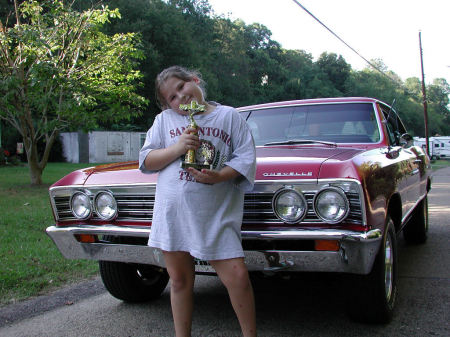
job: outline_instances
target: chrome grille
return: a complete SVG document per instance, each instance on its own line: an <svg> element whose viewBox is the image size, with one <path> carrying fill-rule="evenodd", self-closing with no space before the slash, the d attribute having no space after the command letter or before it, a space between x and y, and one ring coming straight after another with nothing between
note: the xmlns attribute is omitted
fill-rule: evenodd
<svg viewBox="0 0 450 337"><path fill-rule="evenodd" d="M118 207L118 221L141 221L150 222L152 218L154 203L155 186L138 186L116 187L68 188L51 190L50 194L53 200L53 206L56 212L59 221L76 220L70 209L70 197L73 192L81 190L88 193L92 200L97 192L106 190L112 193L116 199ZM243 224L258 224L283 225L283 222L276 217L272 209L272 198L278 189L283 188L284 184L282 182L274 184L267 183L261 184L256 183L253 192L245 194L244 207ZM344 222L359 225L364 224L364 211L362 206L361 193L353 192L345 192L350 204L350 211ZM315 194L319 191L321 187L328 184L320 184L298 185L306 199L308 206L308 210L303 222L320 224L324 222L315 214L313 206L313 201ZM93 212L92 220L100 220Z"/></svg>
<svg viewBox="0 0 450 337"><path fill-rule="evenodd" d="M356 224L362 224L363 214L362 215L361 201L358 194L356 193L346 193L346 195L349 201L350 205L350 211L348 217L347 215L347 220L348 222L352 222Z"/></svg>
<svg viewBox="0 0 450 337"><path fill-rule="evenodd" d="M246 223L274 222L280 221L276 217L272 209L272 201L273 193L246 193L244 200L244 213L243 222Z"/></svg>
<svg viewBox="0 0 450 337"><path fill-rule="evenodd" d="M82 191L90 195L92 203L96 193L100 191L108 191L114 195L118 206L118 216L116 220L123 221L143 221L147 222L151 221L152 217L155 198L154 197L155 191L155 186L146 186L136 185L138 186L116 187L105 187L79 188L57 189L51 190L50 195L53 200L53 205L59 221L63 221L76 220L71 211L70 206L70 198L72 194L77 191ZM90 220L102 220L93 212Z"/></svg>
<svg viewBox="0 0 450 337"><path fill-rule="evenodd" d="M154 202L154 195L149 195L145 196L139 195L115 195L116 201L118 205L118 220L134 220L151 221L153 212Z"/></svg>
<svg viewBox="0 0 450 337"><path fill-rule="evenodd" d="M246 193L244 201L244 209L243 224L267 224L280 225L284 223L274 215L272 208L272 199L275 192L263 192L259 193ZM350 204L350 211L345 221L348 223L359 224L363 224L363 218L360 199L358 194L356 193L347 192L346 195ZM304 192L303 194L307 202L308 206L307 214L306 215L302 222L317 223L324 223L316 214L313 207L313 200L317 191L313 192Z"/></svg>
<svg viewBox="0 0 450 337"><path fill-rule="evenodd" d="M70 196L63 196L61 197L54 197L54 203L56 208L56 212L60 220L67 220L72 219L74 218L70 208Z"/></svg>

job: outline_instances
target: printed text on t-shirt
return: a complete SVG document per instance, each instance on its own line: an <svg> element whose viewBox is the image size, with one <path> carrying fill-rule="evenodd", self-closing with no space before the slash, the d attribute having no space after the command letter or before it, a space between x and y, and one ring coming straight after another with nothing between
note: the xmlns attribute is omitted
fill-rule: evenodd
<svg viewBox="0 0 450 337"><path fill-rule="evenodd" d="M190 181L194 182L196 181L194 177L188 172L183 170L180 170L179 173L179 179L182 180Z"/></svg>
<svg viewBox="0 0 450 337"><path fill-rule="evenodd" d="M226 145L230 146L231 142L231 137L228 133L221 129L212 127L198 127L198 131L199 137L205 136L210 137L220 138ZM173 138L179 136L183 133L186 128L184 127L180 127L182 128L177 128L169 130L170 134L170 137Z"/></svg>

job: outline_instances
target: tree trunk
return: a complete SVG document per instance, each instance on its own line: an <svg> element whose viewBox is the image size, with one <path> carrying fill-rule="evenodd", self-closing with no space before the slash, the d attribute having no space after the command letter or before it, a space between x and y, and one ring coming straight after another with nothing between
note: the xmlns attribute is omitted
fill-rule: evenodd
<svg viewBox="0 0 450 337"><path fill-rule="evenodd" d="M39 162L39 157L37 149L37 142L32 140L30 137L24 136L23 138L28 164L31 181L31 185L42 185L42 174L43 168Z"/></svg>
<svg viewBox="0 0 450 337"><path fill-rule="evenodd" d="M26 146L27 162L28 160L29 171L32 185L41 185L42 183L42 173L43 169L42 168L40 164L39 166L39 160L37 150L37 144L29 144L32 146ZM24 144L30 143L29 139L27 142L24 138Z"/></svg>
<svg viewBox="0 0 450 337"><path fill-rule="evenodd" d="M54 130L49 137L46 135L46 144L44 152L41 159L39 161L39 154L37 150L37 142L33 142L32 140L23 140L26 145L27 153L27 157L29 168L30 176L32 185L42 185L42 175L43 171L47 164L50 152L53 145L58 134L59 134L57 130Z"/></svg>
<svg viewBox="0 0 450 337"><path fill-rule="evenodd" d="M43 170L38 166L40 165L34 165L38 163L32 163L29 161L29 169L31 181L32 186L33 185L41 185L42 183L42 174Z"/></svg>

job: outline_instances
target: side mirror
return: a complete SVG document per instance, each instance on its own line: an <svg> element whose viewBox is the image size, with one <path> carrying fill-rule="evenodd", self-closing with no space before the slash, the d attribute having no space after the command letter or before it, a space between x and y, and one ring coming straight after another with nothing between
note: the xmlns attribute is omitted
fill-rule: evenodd
<svg viewBox="0 0 450 337"><path fill-rule="evenodd" d="M405 148L407 147L411 147L413 144L413 137L407 133L405 133L401 135L399 141L400 145Z"/></svg>

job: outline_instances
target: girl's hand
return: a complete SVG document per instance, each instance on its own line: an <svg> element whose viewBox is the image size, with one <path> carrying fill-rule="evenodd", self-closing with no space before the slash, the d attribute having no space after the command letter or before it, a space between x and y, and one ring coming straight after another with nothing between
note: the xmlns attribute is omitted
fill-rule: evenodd
<svg viewBox="0 0 450 337"><path fill-rule="evenodd" d="M196 150L200 145L200 143L198 135L192 133L196 133L196 129L192 128L186 128L182 134L180 136L177 143L176 144L177 148L179 149L180 155L184 154L189 150Z"/></svg>
<svg viewBox="0 0 450 337"><path fill-rule="evenodd" d="M220 177L220 173L217 171L207 169L203 169L200 171L194 168L191 167L186 170L195 178L196 182L207 184L214 184L222 181Z"/></svg>
<svg viewBox="0 0 450 337"><path fill-rule="evenodd" d="M240 173L228 166L226 166L219 171L206 169L202 169L201 171L191 167L186 170L194 177L197 182L207 184L214 184L229 180L240 176Z"/></svg>
<svg viewBox="0 0 450 337"><path fill-rule="evenodd" d="M177 142L166 148L158 149L149 152L144 162L145 167L149 170L160 170L164 168L169 164L176 160L181 156L191 149L197 149L200 145L199 137L194 134L190 134L191 132L195 132L196 130L192 128L187 128L179 138Z"/></svg>

